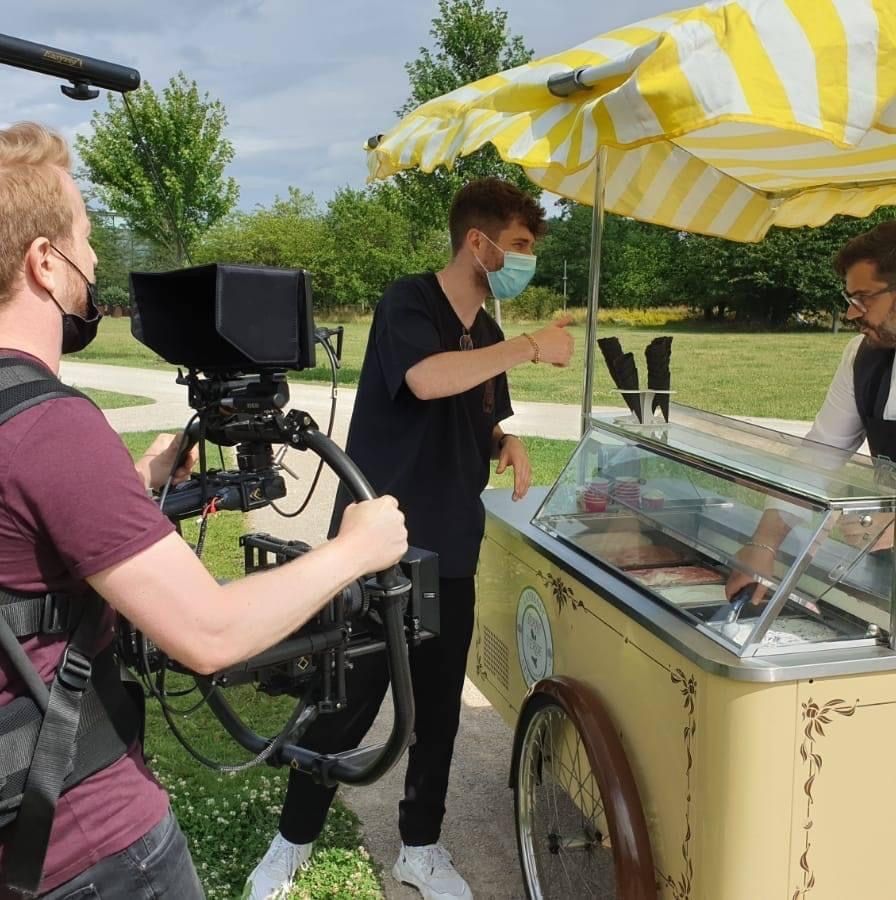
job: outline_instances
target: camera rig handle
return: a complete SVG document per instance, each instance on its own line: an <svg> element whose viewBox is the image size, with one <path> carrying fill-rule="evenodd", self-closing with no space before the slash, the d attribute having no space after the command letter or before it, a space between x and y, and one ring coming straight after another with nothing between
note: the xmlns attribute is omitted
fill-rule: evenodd
<svg viewBox="0 0 896 900"><path fill-rule="evenodd" d="M411 584L397 565L377 575L377 583L368 591L377 607L384 632L394 711L392 730L385 743L334 754L320 754L283 740L268 760L274 764L284 764L309 774L330 787L338 783L361 785L373 783L389 771L399 760L410 742L414 721L414 703L404 626L404 607ZM375 493L356 465L340 447L319 431L312 417L295 410L279 421L282 426L289 421L289 443L298 449L309 450L323 460L346 486L355 501L359 502L376 498ZM234 740L251 753L261 755L270 749L271 741L247 728L215 685L215 678L196 678L207 693L207 702L218 719ZM295 655L297 650L293 643L307 641L300 636L281 647L286 656ZM337 644L342 634L336 629L328 638ZM327 640L327 635L320 634L318 640ZM277 655L281 648L271 648Z"/></svg>
<svg viewBox="0 0 896 900"><path fill-rule="evenodd" d="M281 749L281 757L290 764L317 775L327 781L333 780L348 784L362 785L372 783L388 772L405 751L411 739L414 721L414 703L403 617L403 605L411 584L397 565L378 574L378 589L373 592L377 600L385 634L394 712L393 728L385 744L327 757L301 748L288 746ZM356 502L375 499L377 495L356 465L338 445L318 430L303 424L298 434L301 444L321 458L336 474L345 485Z"/></svg>

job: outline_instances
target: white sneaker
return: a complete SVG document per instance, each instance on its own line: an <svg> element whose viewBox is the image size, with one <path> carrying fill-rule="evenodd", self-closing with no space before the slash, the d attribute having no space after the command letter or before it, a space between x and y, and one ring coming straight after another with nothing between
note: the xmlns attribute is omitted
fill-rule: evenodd
<svg viewBox="0 0 896 900"><path fill-rule="evenodd" d="M422 846L402 846L398 859L392 869L393 877L398 881L417 888L425 900L473 900L473 895L467 883L455 869L449 853L440 843Z"/></svg>
<svg viewBox="0 0 896 900"><path fill-rule="evenodd" d="M272 900L286 896L295 873L308 865L312 850L312 844L291 844L278 831L264 856L248 878L240 900Z"/></svg>

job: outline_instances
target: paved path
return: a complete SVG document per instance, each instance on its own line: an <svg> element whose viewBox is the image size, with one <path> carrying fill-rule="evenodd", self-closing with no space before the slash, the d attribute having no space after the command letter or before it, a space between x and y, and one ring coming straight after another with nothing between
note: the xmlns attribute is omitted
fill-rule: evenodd
<svg viewBox="0 0 896 900"><path fill-rule="evenodd" d="M174 372L166 371L63 361L61 371L62 379L79 387L87 387L147 396L157 401L154 405L111 410L105 415L118 431L163 428L176 428L184 423L191 413L186 401L186 388L176 384ZM580 433L580 410L576 405L537 402L515 401L516 414L505 423L505 430L519 434L576 440ZM330 388L322 385L297 383L291 386L292 404L311 413L323 428L329 415ZM743 417L748 421L800 436L806 433L810 423L792 420ZM337 412L338 432L345 433L357 392L350 388L340 388ZM612 407L597 407L595 413L611 412Z"/></svg>
<svg viewBox="0 0 896 900"><path fill-rule="evenodd" d="M515 847L512 793L507 787L512 733L468 679L463 693L463 714L447 804L448 814L442 836L461 872L468 878L477 900L517 900L524 897ZM107 418L118 431L174 429L182 426L192 412L186 404L186 389L176 384L172 372L67 362L62 364L62 379L77 385L152 397L156 404L108 411ZM390 900L420 900L418 892L396 885L389 874L400 840L397 830L397 804L402 794L404 768L401 764L373 787L344 789L344 797L362 820L369 852L384 867L385 896ZM321 478L316 499L299 519L283 519L270 509L251 514L252 528L287 538L298 538L314 544L324 539L337 480L327 469ZM579 437L579 407L549 403L515 402L516 415L505 424L506 430L519 434L571 439ZM292 404L310 413L324 429L330 412L330 389L316 385L297 385L291 388ZM316 458L291 450L286 461L298 477L282 504L285 509L296 508L302 500L316 468ZM343 445L356 391L342 388L339 392L334 439ZM802 436L809 423L779 420L753 420L761 424ZM369 737L383 740L392 722L388 701Z"/></svg>

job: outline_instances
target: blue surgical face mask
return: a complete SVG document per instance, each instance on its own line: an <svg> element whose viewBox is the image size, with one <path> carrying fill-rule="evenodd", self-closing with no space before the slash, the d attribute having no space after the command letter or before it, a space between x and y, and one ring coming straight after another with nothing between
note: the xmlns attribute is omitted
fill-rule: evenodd
<svg viewBox="0 0 896 900"><path fill-rule="evenodd" d="M487 280L493 297L498 300L505 301L517 297L528 285L535 274L536 266L536 256L504 250L483 233L484 237L504 255L504 265L496 271L489 271L476 256L477 261L486 273Z"/></svg>

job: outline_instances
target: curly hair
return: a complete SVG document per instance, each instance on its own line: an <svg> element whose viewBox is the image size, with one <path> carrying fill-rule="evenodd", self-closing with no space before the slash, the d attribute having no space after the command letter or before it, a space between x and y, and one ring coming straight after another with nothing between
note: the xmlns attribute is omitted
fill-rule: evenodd
<svg viewBox="0 0 896 900"><path fill-rule="evenodd" d="M509 182L496 177L489 177L471 181L458 191L453 200L449 214L449 228L453 255L457 254L462 247L468 231L473 227L481 230L492 239L496 239L501 230L515 221L519 221L537 238L546 233L545 211L531 196Z"/></svg>
<svg viewBox="0 0 896 900"><path fill-rule="evenodd" d="M64 191L60 170L69 171L71 162L68 146L61 135L36 123L22 122L0 131L0 304L7 301L22 271L24 256L32 242L39 237L45 237L54 243L66 241L72 235L73 211Z"/></svg>
<svg viewBox="0 0 896 900"><path fill-rule="evenodd" d="M845 277L847 271L859 262L867 261L875 264L881 280L891 283L896 283L896 221L888 221L879 224L870 230L858 235L847 242L834 257L834 269L841 278Z"/></svg>

